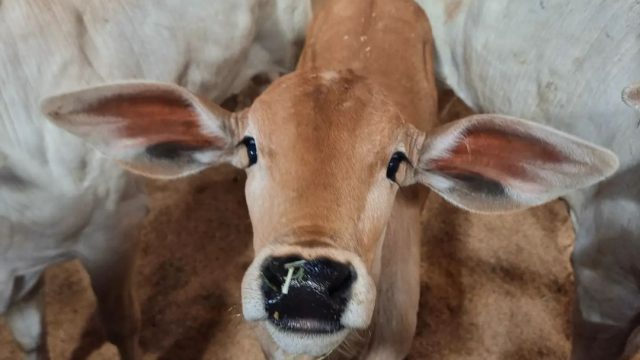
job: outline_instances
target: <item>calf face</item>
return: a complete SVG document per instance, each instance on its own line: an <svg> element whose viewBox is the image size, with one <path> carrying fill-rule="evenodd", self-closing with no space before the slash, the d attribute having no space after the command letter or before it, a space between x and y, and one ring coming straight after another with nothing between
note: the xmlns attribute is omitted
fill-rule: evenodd
<svg viewBox="0 0 640 360"><path fill-rule="evenodd" d="M43 111L58 125L81 137L134 172L157 178L179 177L225 162L247 170L246 197L253 228L256 255L241 284L244 318L261 323L279 347L291 354L324 355L339 345L352 330L366 328L370 324L376 297L376 283L379 271L380 249L396 193L401 187L421 182L458 206L475 211L507 211L537 205L579 187L590 185L615 171L618 159L610 152L549 128L516 119L491 115L472 116L425 133L404 122L400 112L387 100L384 91L365 77L348 70L333 72L297 71L278 80L246 111L231 114L175 85L143 82L106 85L48 98L43 104Z"/></svg>
<svg viewBox="0 0 640 360"><path fill-rule="evenodd" d="M366 328L370 322L375 302L375 289L372 271L380 255L378 251L398 186L394 181L400 181L407 171L401 157L396 156L388 176L389 161L395 152L406 154L414 142L421 140L419 133L406 130L398 113L385 101L384 96L363 78L350 72L338 73L333 72L313 73L300 72L277 82L258 99L248 113L249 128L260 148L258 162L248 172L246 195L254 230L254 244L257 255L243 280L243 311L248 320L266 320L265 325L274 339L289 352L322 355L338 345L350 329ZM289 264L304 260L293 268Z"/></svg>

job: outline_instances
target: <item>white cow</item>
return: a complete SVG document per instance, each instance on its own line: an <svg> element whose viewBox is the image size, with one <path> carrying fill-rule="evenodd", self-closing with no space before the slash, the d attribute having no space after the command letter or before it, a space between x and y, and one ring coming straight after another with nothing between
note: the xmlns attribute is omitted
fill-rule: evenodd
<svg viewBox="0 0 640 360"><path fill-rule="evenodd" d="M137 340L138 312L132 288L131 276L136 246L133 231L146 214L146 201L133 176L85 145L82 141L47 122L39 109L40 100L47 95L121 79L147 79L177 83L205 97L219 101L243 88L254 75L260 73L274 74L292 67L310 10L309 2L300 0L195 0L187 2L178 0L114 0L110 1L64 0L2 0L0 7L0 314L4 314L15 337L30 359L47 358L41 294L43 270L49 265L74 258L79 258L89 273L109 340L117 346L122 357L128 359L138 358Z"/></svg>
<svg viewBox="0 0 640 360"><path fill-rule="evenodd" d="M616 176L600 184L567 196L577 235L576 244L572 259L576 277L578 306L575 312L572 357L578 359L611 359L620 355L640 313L640 181L640 115L632 109L640 110L638 88L629 87L624 96L630 108L621 99L621 94L628 85L640 79L640 2L636 0L605 1L515 0L474 1L470 0L418 0L431 19L437 52L437 72L440 79L468 104L478 111L503 113L547 124L613 150L621 160L621 167Z"/></svg>

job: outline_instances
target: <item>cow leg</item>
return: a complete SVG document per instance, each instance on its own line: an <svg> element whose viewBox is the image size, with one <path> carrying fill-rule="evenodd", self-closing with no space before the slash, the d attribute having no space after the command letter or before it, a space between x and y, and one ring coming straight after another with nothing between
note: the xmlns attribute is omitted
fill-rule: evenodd
<svg viewBox="0 0 640 360"><path fill-rule="evenodd" d="M420 287L420 248L422 232L420 217L420 211L426 195L425 189L413 187L398 193L382 249L381 270L378 285L377 304L373 322L373 331L367 354L364 358L368 360L397 360L404 359L409 353L415 333L419 303Z"/></svg>
<svg viewBox="0 0 640 360"><path fill-rule="evenodd" d="M98 313L108 341L116 346L123 360L141 359L138 343L140 314L133 287L133 272L135 264L136 248L135 239L130 238L130 243L123 249L96 257L83 257L82 262L89 274L92 287L96 297L98 308Z"/></svg>
<svg viewBox="0 0 640 360"><path fill-rule="evenodd" d="M6 319L9 327L15 339L25 353L26 359L33 360L40 360L49 359L46 341L46 335L44 319L43 286L44 281L39 273L38 279L26 293L9 305L6 315Z"/></svg>
<svg viewBox="0 0 640 360"><path fill-rule="evenodd" d="M617 359L622 355L625 345L640 311L640 292L637 286L640 273L640 223L636 220L640 212L640 192L631 172L620 174L590 189L569 197L576 233L576 243L572 256L576 285L576 299L573 324L572 359Z"/></svg>

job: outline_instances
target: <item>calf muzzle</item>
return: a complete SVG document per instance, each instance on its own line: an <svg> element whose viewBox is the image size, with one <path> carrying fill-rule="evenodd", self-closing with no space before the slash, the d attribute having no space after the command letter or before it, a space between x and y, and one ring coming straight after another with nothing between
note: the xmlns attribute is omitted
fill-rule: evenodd
<svg viewBox="0 0 640 360"><path fill-rule="evenodd" d="M356 279L356 272L351 265L331 260L327 258L305 259L295 256L267 258L262 267L262 280L261 289L263 294L265 310L271 323L279 329L286 331L309 333L332 333L342 330L341 318L349 301L352 286Z"/></svg>

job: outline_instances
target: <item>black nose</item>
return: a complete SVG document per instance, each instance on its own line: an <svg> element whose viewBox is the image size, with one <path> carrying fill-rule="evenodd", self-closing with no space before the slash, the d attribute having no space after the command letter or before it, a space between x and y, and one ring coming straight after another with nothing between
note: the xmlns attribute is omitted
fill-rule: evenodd
<svg viewBox="0 0 640 360"><path fill-rule="evenodd" d="M265 302L265 309L271 322L276 326L283 330L318 333L332 333L342 329L340 319L349 299L351 287L356 278L356 273L352 266L323 258L307 260L294 256L266 259L262 269L262 290Z"/></svg>

